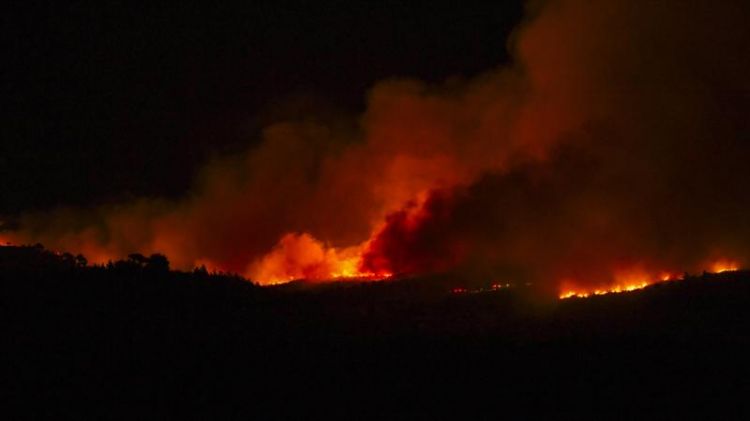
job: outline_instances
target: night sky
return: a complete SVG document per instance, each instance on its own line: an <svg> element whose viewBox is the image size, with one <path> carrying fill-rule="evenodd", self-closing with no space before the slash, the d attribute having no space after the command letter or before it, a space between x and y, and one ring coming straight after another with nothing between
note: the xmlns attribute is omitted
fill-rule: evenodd
<svg viewBox="0 0 750 421"><path fill-rule="evenodd" d="M253 2L197 8L128 7L117 4L33 7L6 16L5 108L0 168L0 243L45 245L48 249L85 255L93 265L135 254L165 254L177 270L199 267L238 274L262 284L307 280L378 278L457 272L468 278L533 283L554 294L604 289L622 290L683 274L750 266L750 168L750 5L746 0L702 1L566 0L518 1L475 8L462 4L420 6L391 3L322 5L309 3L290 8Z"/></svg>
<svg viewBox="0 0 750 421"><path fill-rule="evenodd" d="M301 2L296 6L281 6L274 2L224 2L214 5L168 7L110 2L23 3L3 11L2 99L4 106L0 152L0 216L50 209L63 205L87 206L128 200L134 197L179 197L185 194L198 170L211 156L237 153L258 142L258 129L277 119L336 110L336 114L362 112L368 88L378 81L399 75L437 82L453 76L471 77L508 61L507 37L523 15L521 0L467 6L462 2L419 4L408 2Z"/></svg>

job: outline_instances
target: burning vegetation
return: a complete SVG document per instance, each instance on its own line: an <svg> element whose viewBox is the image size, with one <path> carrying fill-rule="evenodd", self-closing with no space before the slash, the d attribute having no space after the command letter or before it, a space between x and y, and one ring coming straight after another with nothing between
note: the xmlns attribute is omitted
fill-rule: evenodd
<svg viewBox="0 0 750 421"><path fill-rule="evenodd" d="M404 78L379 82L370 90L365 114L278 122L265 128L261 144L241 155L216 159L205 166L189 195L178 201L146 199L92 209L63 209L20 217L17 229L2 232L3 241L24 244L40 242L53 249L80 253L96 264L138 253L164 253L178 269L200 267L239 274L265 285L295 280L372 279L454 272L486 279L510 279L569 297L635 290L684 272L721 272L747 266L750 247L749 195L750 67L746 2L685 6L677 0L659 2L555 0L529 5L529 16L511 39L514 62L470 79L452 79L437 87Z"/></svg>

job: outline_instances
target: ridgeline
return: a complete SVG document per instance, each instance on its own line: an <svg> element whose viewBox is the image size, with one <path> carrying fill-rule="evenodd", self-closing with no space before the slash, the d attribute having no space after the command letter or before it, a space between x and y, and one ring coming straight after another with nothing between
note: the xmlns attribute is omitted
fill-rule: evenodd
<svg viewBox="0 0 750 421"><path fill-rule="evenodd" d="M750 349L750 271L697 275L631 292L567 300L540 299L529 288L509 288L457 295L445 278L322 284L295 283L280 287L260 287L235 275L171 271L166 257L131 255L128 260L90 267L82 256L53 253L38 247L0 247L0 281L8 342L9 403L18 405L32 397L37 404L23 407L26 415L60 417L95 415L107 418L130 418L146 414L169 418L188 414L218 417L271 413L280 416L324 409L329 414L380 415L442 413L447 409L507 414L508 408L532 410L553 409L559 414L634 415L671 407L710 417L718 404L723 410L745 411Z"/></svg>

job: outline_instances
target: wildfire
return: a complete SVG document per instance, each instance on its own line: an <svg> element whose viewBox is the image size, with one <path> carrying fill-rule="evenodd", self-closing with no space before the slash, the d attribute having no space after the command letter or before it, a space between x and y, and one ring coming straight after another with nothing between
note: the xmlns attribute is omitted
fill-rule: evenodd
<svg viewBox="0 0 750 421"><path fill-rule="evenodd" d="M509 283L494 283L488 288L481 287L479 288L474 288L456 287L451 289L450 292L454 294L464 294L468 293L472 294L488 292L495 292L500 290L507 289L513 287L513 284Z"/></svg>
<svg viewBox="0 0 750 421"><path fill-rule="evenodd" d="M378 280L390 278L392 274L388 272L376 272L362 269L361 264L363 251L366 247L366 242L357 246L345 248L338 248L322 243L307 233L297 234L291 233L284 236L274 248L260 260L250 265L246 273L247 277L262 284L277 284L302 279L313 281L357 279Z"/></svg>
<svg viewBox="0 0 750 421"><path fill-rule="evenodd" d="M644 281L635 284L615 285L609 288L604 289L584 290L569 290L562 293L559 297L561 299L565 299L573 297L584 298L595 295L602 295L616 293L628 292L642 289L652 284L648 282Z"/></svg>
<svg viewBox="0 0 750 421"><path fill-rule="evenodd" d="M333 247L318 240L308 233L289 233L282 237L274 248L264 256L249 266L244 274L247 278L264 285L277 285L297 280L320 281L345 280L368 280L372 281L385 280L393 277L393 272L369 270L363 263L365 254L371 240L366 241L358 245L344 248ZM580 298L629 292L643 289L657 283L682 280L676 271L646 271L641 266L625 270L617 270L613 272L614 282L606 287L589 288L583 287L573 280L566 280L561 283L560 299ZM742 265L738 260L722 258L704 263L710 273L720 273L739 270ZM505 282L495 282L488 288L471 289L462 287L455 288L449 291L455 294L476 293L511 288L513 284ZM83 250L90 263L101 264L114 259L114 256L95 248ZM199 259L194 262L196 267L202 266L214 271L221 271L221 265L206 259ZM0 236L0 245L11 244L9 237ZM53 251L59 255L61 251Z"/></svg>
<svg viewBox="0 0 750 421"><path fill-rule="evenodd" d="M739 267L738 262L724 259L716 262L712 265L712 272L719 273L738 270Z"/></svg>
<svg viewBox="0 0 750 421"><path fill-rule="evenodd" d="M648 276L639 271L631 272L630 281L616 283L608 288L587 289L579 288L571 288L565 287L559 297L560 299L577 298L586 298L592 296L628 292L642 289L650 285L658 283L681 279L671 272L663 271L660 273L659 277L653 280L648 280ZM721 259L710 265L712 273L719 273L738 270L740 266L737 261ZM633 274L641 279L637 281L633 280ZM563 285L569 285L569 282L564 282Z"/></svg>

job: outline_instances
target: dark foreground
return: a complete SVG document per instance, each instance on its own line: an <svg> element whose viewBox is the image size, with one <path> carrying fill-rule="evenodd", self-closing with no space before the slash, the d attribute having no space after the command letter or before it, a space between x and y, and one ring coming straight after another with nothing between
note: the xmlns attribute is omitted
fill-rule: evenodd
<svg viewBox="0 0 750 421"><path fill-rule="evenodd" d="M382 283L260 288L231 276L170 272L158 262L130 261L103 268L83 267L80 262L34 249L0 249L0 281L6 333L4 408L18 407L26 417L181 418L278 418L293 415L319 419L314 415L389 418L393 415L469 419L479 412L492 418L536 419L541 411L561 419L583 414L603 418L674 418L678 412L701 418L739 419L746 415L750 356L750 273L743 271L693 277L631 293L561 301L540 299L520 288L473 294L449 294L443 281L415 280Z"/></svg>

